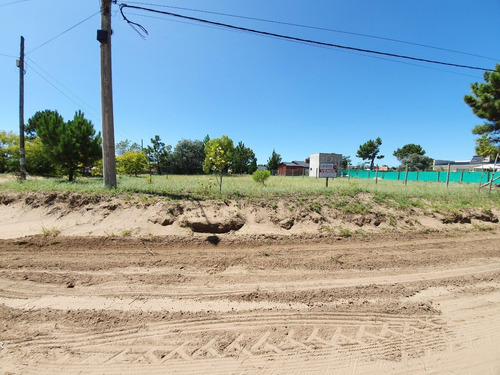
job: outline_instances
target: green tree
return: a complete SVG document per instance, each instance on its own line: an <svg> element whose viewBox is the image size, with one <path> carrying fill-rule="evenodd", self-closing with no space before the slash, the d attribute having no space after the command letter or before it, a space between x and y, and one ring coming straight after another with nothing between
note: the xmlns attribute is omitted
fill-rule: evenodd
<svg viewBox="0 0 500 375"><path fill-rule="evenodd" d="M0 173L11 172L19 170L19 136L11 132L0 131Z"/></svg>
<svg viewBox="0 0 500 375"><path fill-rule="evenodd" d="M255 158L253 158L249 166L248 167L248 172L249 174L253 174L258 168L257 163L257 159Z"/></svg>
<svg viewBox="0 0 500 375"><path fill-rule="evenodd" d="M126 139L115 144L115 151L116 155L123 155L127 152L139 152L141 151L141 147L138 143L134 142L133 144L130 140Z"/></svg>
<svg viewBox="0 0 500 375"><path fill-rule="evenodd" d="M48 175L56 173L56 168L46 153L44 152L43 145L39 136L31 139L26 139L25 145L26 161L26 170L29 174L36 175ZM0 173L9 172L14 172L19 170L19 136L11 132L0 131Z"/></svg>
<svg viewBox="0 0 500 375"><path fill-rule="evenodd" d="M171 145L166 146L164 142L161 141L159 135L155 135L155 137L151 139L151 145L145 148L145 152L150 163L156 166L157 173L160 175L162 174L162 168L166 167L171 151Z"/></svg>
<svg viewBox="0 0 500 375"><path fill-rule="evenodd" d="M412 144L407 144L402 147L394 151L393 155L401 162L406 158L408 158L411 154L424 155L425 155L425 151L420 145Z"/></svg>
<svg viewBox="0 0 500 375"><path fill-rule="evenodd" d="M101 140L101 134L96 132L91 122L85 118L83 112L79 111L75 113L74 119L64 123L63 118L55 111L43 111L45 112L35 114L28 122L35 129L35 133L39 136L43 145L43 149L53 163L59 167L68 177L69 181L73 181L76 171L81 167L91 166L102 157Z"/></svg>
<svg viewBox="0 0 500 375"><path fill-rule="evenodd" d="M190 140L182 139L176 145L172 154L172 169L174 174L198 174L203 173L203 165L205 157L204 144L201 140Z"/></svg>
<svg viewBox="0 0 500 375"><path fill-rule="evenodd" d="M264 185L266 180L270 177L271 174L269 170L256 170L252 175L253 180L258 183L260 183L263 185Z"/></svg>
<svg viewBox="0 0 500 375"><path fill-rule="evenodd" d="M483 124L475 126L472 130L472 134L483 135L487 135L481 142L483 145L486 140L496 148L500 148L500 64L497 64L494 71L488 71L484 73L484 83L471 83L471 88L472 94L463 96L465 103L472 108L473 113L480 118L486 120Z"/></svg>
<svg viewBox="0 0 500 375"><path fill-rule="evenodd" d="M406 169L407 166L409 171L423 171L431 169L433 163L433 159L423 155L417 153L413 153L403 159L400 168L402 170Z"/></svg>
<svg viewBox="0 0 500 375"><path fill-rule="evenodd" d="M38 125L39 127L41 123L46 128L49 126L46 124L54 124L59 125L64 123L63 117L56 111L52 110L45 110L43 111L38 111L30 118L25 126L25 132L28 139L34 139L37 135Z"/></svg>
<svg viewBox="0 0 500 375"><path fill-rule="evenodd" d="M380 159L384 158L384 155L379 155L380 151L380 146L382 145L382 141L379 136L376 140L369 140L365 143L359 146L356 156L364 160L370 161L370 169L373 170L374 164L375 159Z"/></svg>
<svg viewBox="0 0 500 375"><path fill-rule="evenodd" d="M499 153L499 149L493 145L493 143L490 137L489 137L485 134L484 133L481 137L476 140L476 145L475 150L478 155L485 157L489 157L493 159L497 158L496 157Z"/></svg>
<svg viewBox="0 0 500 375"><path fill-rule="evenodd" d="M352 161L350 156L343 156L342 159L342 169L347 169L349 165L352 165Z"/></svg>
<svg viewBox="0 0 500 375"><path fill-rule="evenodd" d="M29 174L36 175L53 175L57 172L57 168L50 158L48 154L44 152L44 147L42 141L40 137L36 137L32 139L27 139L25 144L26 160L26 169Z"/></svg>
<svg viewBox="0 0 500 375"><path fill-rule="evenodd" d="M143 152L128 151L121 155L116 158L118 171L121 173L130 175L133 174L136 176L147 168L149 164L146 154Z"/></svg>
<svg viewBox="0 0 500 375"><path fill-rule="evenodd" d="M245 147L244 143L240 141L236 147L234 148L233 153L232 161L231 165L233 173L239 174L250 173L249 170L255 160L255 167L256 165L256 160L255 155L252 149Z"/></svg>
<svg viewBox="0 0 500 375"><path fill-rule="evenodd" d="M208 141L205 146L205 159L203 169L206 173L215 172L220 192L222 188L222 180L224 171L228 169L231 164L233 150L234 148L233 141L228 136L224 135L220 138L215 138Z"/></svg>
<svg viewBox="0 0 500 375"><path fill-rule="evenodd" d="M271 155L268 160L266 167L270 171L272 175L276 174L278 168L282 161L281 156L281 155L275 152L274 148L273 151Z"/></svg>

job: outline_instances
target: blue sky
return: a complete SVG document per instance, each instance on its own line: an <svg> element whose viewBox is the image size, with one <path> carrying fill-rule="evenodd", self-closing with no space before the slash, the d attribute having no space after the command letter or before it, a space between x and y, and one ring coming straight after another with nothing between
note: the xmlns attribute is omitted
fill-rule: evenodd
<svg viewBox="0 0 500 375"><path fill-rule="evenodd" d="M116 141L127 139L146 145L157 133L165 143L175 146L180 139L202 139L208 134L213 138L226 135L254 150L259 163L265 164L274 148L285 161L299 160L318 152L333 152L351 156L354 165L362 160L355 157L358 146L369 139L382 138L381 153L387 156L379 164L399 165L392 152L408 143L420 144L430 157L438 159L467 160L473 156L475 136L471 134L472 127L481 122L463 101L463 95L470 93L470 83L482 81L482 72L401 60L330 48L323 48L197 24L135 10L127 10L128 17L146 28L149 34L144 41L124 20L114 4L112 25L114 111ZM188 8L332 29L343 32L326 31L151 5L149 7L265 31L330 43L493 69L500 60L498 46L500 34L500 0L434 0L355 0L347 1L325 0L146 0L142 3ZM99 44L96 40L96 30L100 27L99 0L0 0L0 78L0 130L18 131L19 72L16 65L21 34L26 38L27 66L25 78L25 121L37 111L47 109L57 110L67 120L80 108L100 131L100 81ZM45 45L41 45L93 14L91 18ZM349 34L363 34L415 43L411 44ZM414 45L423 44L466 53L457 53Z"/></svg>

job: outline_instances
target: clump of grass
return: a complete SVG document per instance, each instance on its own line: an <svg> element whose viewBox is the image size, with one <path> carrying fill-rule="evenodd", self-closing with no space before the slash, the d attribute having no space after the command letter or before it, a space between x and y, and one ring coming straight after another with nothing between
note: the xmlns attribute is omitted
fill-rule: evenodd
<svg viewBox="0 0 500 375"><path fill-rule="evenodd" d="M368 213L370 209L369 208L366 204L360 203L350 202L352 203L347 204L343 209L344 212L362 214Z"/></svg>
<svg viewBox="0 0 500 375"><path fill-rule="evenodd" d="M123 230L121 233L121 236L124 237L126 237L131 236L132 232L130 229L125 229L127 230Z"/></svg>
<svg viewBox="0 0 500 375"><path fill-rule="evenodd" d="M339 234L344 237L351 237L352 235L351 231L347 228L339 228Z"/></svg>
<svg viewBox="0 0 500 375"><path fill-rule="evenodd" d="M481 231L492 231L493 229L493 227L489 226L481 225L478 223L473 222L472 224L475 229Z"/></svg>
<svg viewBox="0 0 500 375"><path fill-rule="evenodd" d="M48 228L46 227L42 227L42 234L46 237L54 237L58 236L61 232L61 231L59 228L55 227Z"/></svg>
<svg viewBox="0 0 500 375"><path fill-rule="evenodd" d="M319 214L321 214L321 205L320 203L316 201L313 201L308 204L307 209L310 211L315 212Z"/></svg>

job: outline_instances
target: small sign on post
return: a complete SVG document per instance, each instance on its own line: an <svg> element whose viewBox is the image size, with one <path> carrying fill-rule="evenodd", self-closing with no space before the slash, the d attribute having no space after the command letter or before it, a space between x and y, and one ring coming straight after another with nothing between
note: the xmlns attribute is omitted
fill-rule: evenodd
<svg viewBox="0 0 500 375"><path fill-rule="evenodd" d="M338 168L336 164L322 163L324 164L320 164L319 177L327 178L331 177L332 178L337 178Z"/></svg>

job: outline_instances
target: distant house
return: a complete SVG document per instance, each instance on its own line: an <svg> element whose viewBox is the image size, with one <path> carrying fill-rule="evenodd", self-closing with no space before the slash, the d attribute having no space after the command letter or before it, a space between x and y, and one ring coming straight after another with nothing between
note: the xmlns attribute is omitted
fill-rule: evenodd
<svg viewBox="0 0 500 375"><path fill-rule="evenodd" d="M442 171L447 170L449 163L450 167L450 171L455 171L460 172L490 170L494 169L494 161L488 157L484 158L480 156L475 155L471 160L461 161L441 160L435 159L433 165L433 171ZM500 167L497 163L496 170L500 170Z"/></svg>
<svg viewBox="0 0 500 375"><path fill-rule="evenodd" d="M278 170L277 175L282 176L307 176L309 173L309 163L305 161L294 161L290 162L283 162L278 166Z"/></svg>

